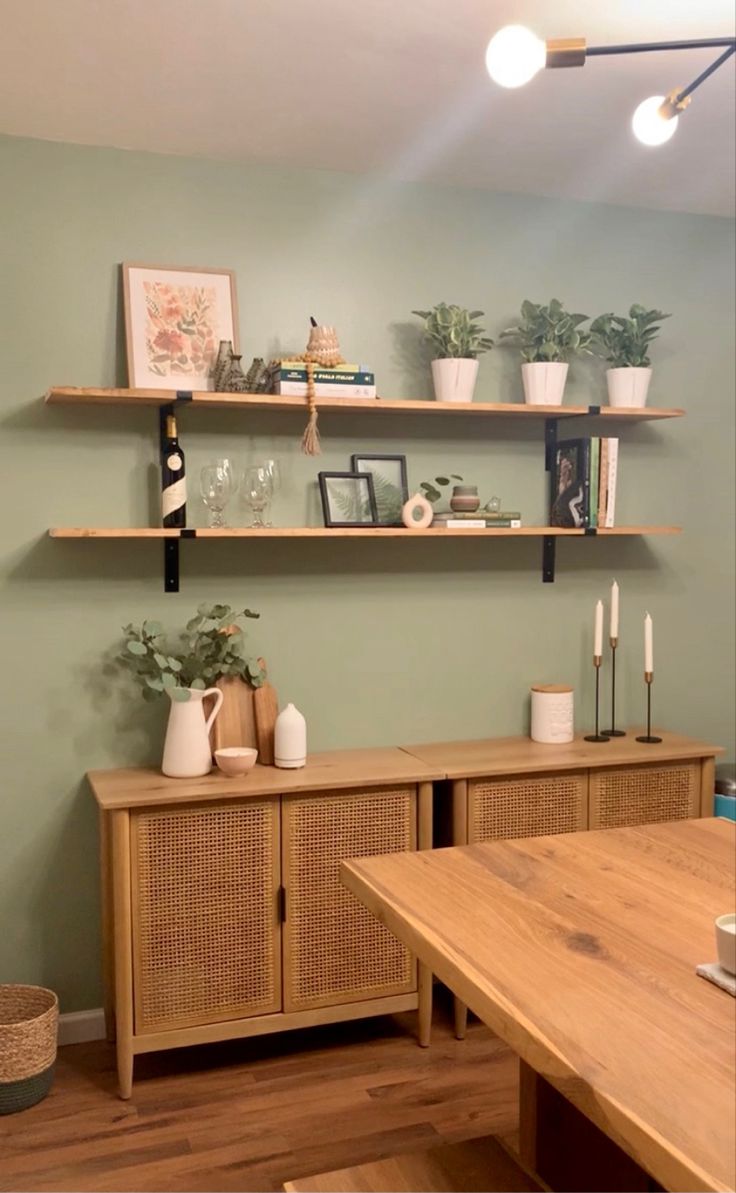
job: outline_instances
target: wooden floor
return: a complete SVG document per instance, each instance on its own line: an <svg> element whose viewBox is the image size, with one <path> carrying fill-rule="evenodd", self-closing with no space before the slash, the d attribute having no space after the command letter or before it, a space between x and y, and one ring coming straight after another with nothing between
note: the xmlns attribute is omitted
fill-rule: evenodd
<svg viewBox="0 0 736 1193"><path fill-rule="evenodd" d="M512 1138L517 1128L518 1065L513 1054L479 1022L470 1023L466 1041L453 1039L448 1007L436 1008L432 1048L420 1050L413 1036L415 1015L398 1016L139 1057L132 1100L125 1104L116 1098L113 1049L105 1043L76 1045L60 1050L55 1086L47 1100L23 1113L0 1118L0 1190L198 1191L237 1190L279 1190L285 1180L488 1133Z"/></svg>

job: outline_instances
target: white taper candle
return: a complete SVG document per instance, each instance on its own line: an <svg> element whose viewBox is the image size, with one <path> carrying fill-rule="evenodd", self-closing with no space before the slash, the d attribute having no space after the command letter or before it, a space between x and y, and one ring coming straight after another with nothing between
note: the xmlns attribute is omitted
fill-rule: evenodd
<svg viewBox="0 0 736 1193"><path fill-rule="evenodd" d="M594 651L594 657L600 658L602 655L603 629L603 604L602 600L598 600L595 609Z"/></svg>
<svg viewBox="0 0 736 1193"><path fill-rule="evenodd" d="M610 638L617 639L619 632L619 587L617 581L613 580L611 591L610 624Z"/></svg>
<svg viewBox="0 0 736 1193"><path fill-rule="evenodd" d="M645 662L644 667L645 673L649 674L653 673L653 622L649 613L647 612L644 619L644 644Z"/></svg>

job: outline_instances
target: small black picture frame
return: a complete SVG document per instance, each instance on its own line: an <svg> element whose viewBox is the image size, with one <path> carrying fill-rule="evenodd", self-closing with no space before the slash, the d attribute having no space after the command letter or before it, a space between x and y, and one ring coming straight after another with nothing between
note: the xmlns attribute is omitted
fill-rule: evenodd
<svg viewBox="0 0 736 1193"><path fill-rule="evenodd" d="M354 473L371 475L376 503L378 525L393 526L402 525L402 510L409 497L408 489L406 456L397 454L360 453L351 455L351 465Z"/></svg>
<svg viewBox="0 0 736 1193"><path fill-rule="evenodd" d="M372 477L370 473L354 471L350 472L329 472L325 471L318 474L324 521L325 526L329 528L350 527L370 527L378 524L376 501Z"/></svg>

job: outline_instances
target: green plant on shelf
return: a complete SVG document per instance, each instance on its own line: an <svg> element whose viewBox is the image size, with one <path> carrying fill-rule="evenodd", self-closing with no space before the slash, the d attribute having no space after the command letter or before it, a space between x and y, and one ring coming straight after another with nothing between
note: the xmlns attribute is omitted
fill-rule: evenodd
<svg viewBox="0 0 736 1193"><path fill-rule="evenodd" d="M631 367L651 367L649 354L650 347L661 331L660 322L671 315L655 309L649 310L637 303L630 307L628 317L607 313L598 316L591 324L593 349L596 354L604 357L612 368Z"/></svg>
<svg viewBox="0 0 736 1193"><path fill-rule="evenodd" d="M521 319L519 323L504 330L499 339L515 344L520 348L522 358L526 363L549 362L564 362L575 356L591 353L591 336L589 331L583 331L580 325L589 317L583 314L567 312L560 300L553 298L547 306L526 300L521 305Z"/></svg>
<svg viewBox="0 0 736 1193"><path fill-rule="evenodd" d="M228 605L203 603L199 605L196 615L187 622L185 628L173 637L167 636L161 622L146 619L140 626L128 625L123 628L124 642L118 661L130 671L139 684L145 699L152 700L165 692L176 700L189 700L189 688L204 690L223 677L238 677L255 687L261 687L265 681L265 675L257 659L244 654L245 633L238 621L259 618L260 614L247 609L237 612Z"/></svg>
<svg viewBox="0 0 736 1193"><path fill-rule="evenodd" d="M433 481L425 481L421 482L419 487L424 497L433 504L443 496L442 489L446 489L450 485L452 480L462 482L464 478L457 474L451 474L448 476L436 476Z"/></svg>
<svg viewBox="0 0 736 1193"><path fill-rule="evenodd" d="M485 335L485 329L474 321L485 313L479 310L469 311L454 304L447 304L443 302L436 305L432 310L424 311L415 310L411 313L425 320L425 335L434 348L437 359L457 358L466 359L474 359L494 347L494 341Z"/></svg>

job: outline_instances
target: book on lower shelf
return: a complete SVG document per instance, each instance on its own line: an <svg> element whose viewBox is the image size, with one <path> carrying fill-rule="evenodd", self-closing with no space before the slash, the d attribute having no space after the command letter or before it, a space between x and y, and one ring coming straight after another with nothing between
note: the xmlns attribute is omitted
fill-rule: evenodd
<svg viewBox="0 0 736 1193"><path fill-rule="evenodd" d="M604 437L591 437L557 441L555 457L550 508L550 525L563 528L612 528L614 525L619 439Z"/></svg>
<svg viewBox="0 0 736 1193"><path fill-rule="evenodd" d="M477 529L481 528L518 529L522 526L521 516L516 516L505 518L494 516L481 515L477 513L471 515L455 514L438 514L433 517L432 526L443 527L450 529Z"/></svg>

